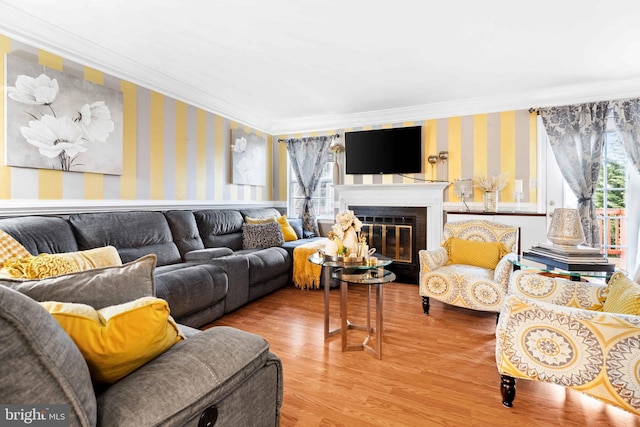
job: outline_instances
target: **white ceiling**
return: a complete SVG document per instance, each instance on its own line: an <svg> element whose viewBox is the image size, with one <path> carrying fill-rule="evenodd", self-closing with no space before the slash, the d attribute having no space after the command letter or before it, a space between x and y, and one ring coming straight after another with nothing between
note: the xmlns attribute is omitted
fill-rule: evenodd
<svg viewBox="0 0 640 427"><path fill-rule="evenodd" d="M628 97L640 95L640 1L542 0L531 2L508 0L392 0L186 0L62 0L0 0L0 32L18 40L273 134L344 128L468 114Z"/></svg>

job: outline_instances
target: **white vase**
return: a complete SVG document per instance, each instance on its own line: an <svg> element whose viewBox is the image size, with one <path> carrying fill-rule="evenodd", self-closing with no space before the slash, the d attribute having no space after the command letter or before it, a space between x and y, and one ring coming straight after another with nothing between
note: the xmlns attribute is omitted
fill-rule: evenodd
<svg viewBox="0 0 640 427"><path fill-rule="evenodd" d="M337 256L338 246L337 242L333 240L329 240L325 245L325 254L329 256Z"/></svg>
<svg viewBox="0 0 640 427"><path fill-rule="evenodd" d="M343 245L347 250L347 256L353 253L356 254L358 242L358 237L353 227L349 227L344 234Z"/></svg>

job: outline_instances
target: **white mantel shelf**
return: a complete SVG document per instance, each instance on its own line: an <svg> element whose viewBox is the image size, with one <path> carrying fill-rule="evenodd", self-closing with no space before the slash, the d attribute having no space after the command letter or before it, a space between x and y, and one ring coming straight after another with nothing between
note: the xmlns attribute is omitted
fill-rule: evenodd
<svg viewBox="0 0 640 427"><path fill-rule="evenodd" d="M427 211L427 228L426 245L429 250L440 247L443 223L444 191L451 183L447 182L431 182L423 184L369 184L339 185L334 187L338 207L340 211L347 209L351 206L384 206L407 207L425 207Z"/></svg>

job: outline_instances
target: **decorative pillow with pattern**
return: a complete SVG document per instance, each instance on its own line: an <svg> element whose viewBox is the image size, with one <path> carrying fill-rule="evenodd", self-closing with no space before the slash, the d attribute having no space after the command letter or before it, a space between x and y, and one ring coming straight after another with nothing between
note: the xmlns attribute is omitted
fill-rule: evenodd
<svg viewBox="0 0 640 427"><path fill-rule="evenodd" d="M38 279L102 267L116 266L123 265L116 248L112 246L106 246L87 250L55 254L48 254L44 253L36 256L29 256L25 258L16 258L6 261L4 266L10 277L32 279Z"/></svg>
<svg viewBox="0 0 640 427"><path fill-rule="evenodd" d="M629 278L621 272L617 272L612 275L605 291L606 299L603 306L602 311L605 312L625 314L630 314L640 316L640 285Z"/></svg>
<svg viewBox="0 0 640 427"><path fill-rule="evenodd" d="M0 268L7 261L11 259L20 259L30 257L31 255L23 246L10 235L4 231L0 229Z"/></svg>
<svg viewBox="0 0 640 427"><path fill-rule="evenodd" d="M267 248L284 245L284 238L279 224L276 221L264 224L243 224L243 249L263 248Z"/></svg>
<svg viewBox="0 0 640 427"><path fill-rule="evenodd" d="M447 264L460 264L476 266L494 270L502 257L509 252L503 242L484 242L468 240L451 237L442 245L447 251L449 259Z"/></svg>

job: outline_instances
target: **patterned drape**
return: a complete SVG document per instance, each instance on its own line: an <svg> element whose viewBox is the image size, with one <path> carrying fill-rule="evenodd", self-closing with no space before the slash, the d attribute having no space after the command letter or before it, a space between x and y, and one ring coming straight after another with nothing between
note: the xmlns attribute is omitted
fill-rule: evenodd
<svg viewBox="0 0 640 427"><path fill-rule="evenodd" d="M317 222L312 202L312 197L316 190L322 171L323 165L328 160L331 153L328 148L335 136L325 136L298 138L288 139L284 140L297 181L302 190L305 197L302 210L303 229L312 232L316 235L320 234L317 226Z"/></svg>
<svg viewBox="0 0 640 427"><path fill-rule="evenodd" d="M600 243L599 230L595 206L592 198L597 185L604 142L604 133L609 101L576 105L545 108L539 110L550 141L551 147L564 178L569 186L578 199L578 208L585 236L585 245L594 247Z"/></svg>
<svg viewBox="0 0 640 427"><path fill-rule="evenodd" d="M635 167L638 172L640 172L640 97L633 99L626 99L613 101L609 102L613 112L614 121L618 132L622 139L628 158Z"/></svg>

